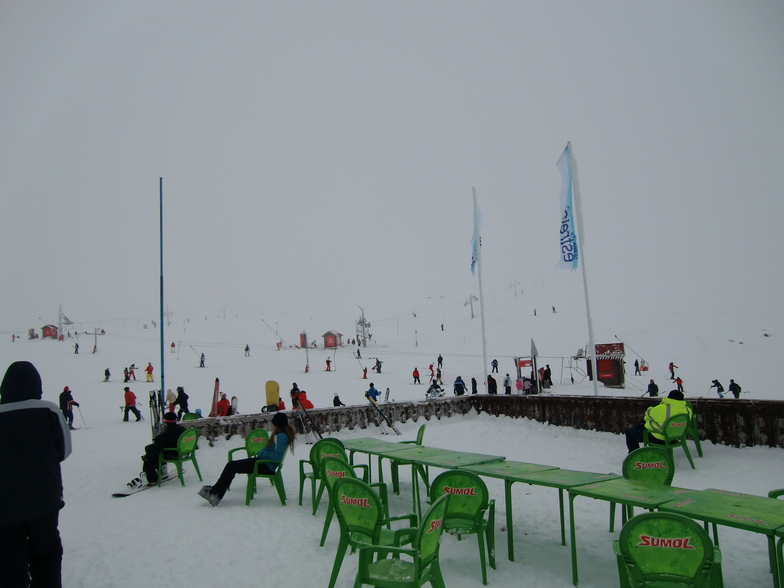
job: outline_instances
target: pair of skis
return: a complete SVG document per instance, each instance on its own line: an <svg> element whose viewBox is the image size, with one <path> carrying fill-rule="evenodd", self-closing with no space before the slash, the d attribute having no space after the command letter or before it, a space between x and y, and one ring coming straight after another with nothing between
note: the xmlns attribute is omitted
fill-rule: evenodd
<svg viewBox="0 0 784 588"><path fill-rule="evenodd" d="M372 405L381 417L388 427L392 429L397 435L401 435L400 431L397 429L389 418L381 409L376 400L375 400L367 393L366 396ZM389 388L387 388L386 392L386 396L388 399Z"/></svg>
<svg viewBox="0 0 784 588"><path fill-rule="evenodd" d="M300 420L303 430L307 432L308 426L311 432L320 440L324 438L316 428L309 415L306 410L300 404L297 400L293 399L292 400L295 410L297 410L297 415Z"/></svg>

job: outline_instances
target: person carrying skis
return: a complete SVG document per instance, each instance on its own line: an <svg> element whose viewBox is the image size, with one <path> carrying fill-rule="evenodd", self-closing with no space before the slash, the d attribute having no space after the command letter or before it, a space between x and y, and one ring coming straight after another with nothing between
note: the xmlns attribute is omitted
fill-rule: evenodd
<svg viewBox="0 0 784 588"><path fill-rule="evenodd" d="M650 379L650 382L647 389L648 395L651 397L658 397L659 389L657 385L655 383L653 379Z"/></svg>
<svg viewBox="0 0 784 588"><path fill-rule="evenodd" d="M742 391L740 386L733 380L735 379L731 379L728 388L729 390L733 395L736 399L739 399L741 392Z"/></svg>
<svg viewBox="0 0 784 588"><path fill-rule="evenodd" d="M340 399L338 393L335 393L333 399L333 405L334 407L345 406L345 405Z"/></svg>
<svg viewBox="0 0 784 588"><path fill-rule="evenodd" d="M465 394L466 390L466 386L461 376L458 376L455 380L453 386L454 395L459 396Z"/></svg>
<svg viewBox="0 0 784 588"><path fill-rule="evenodd" d="M413 383L416 384L421 384L420 378L420 374L417 368L418 367L415 367L412 374L413 378Z"/></svg>
<svg viewBox="0 0 784 588"><path fill-rule="evenodd" d="M217 416L221 417L222 416L228 416L231 407L230 402L227 398L226 393L221 393L221 398L217 404Z"/></svg>
<svg viewBox="0 0 784 588"><path fill-rule="evenodd" d="M724 388L720 382L716 379L714 379L709 389L709 390L715 387L717 389L717 393L720 398L724 398ZM731 379L731 385L733 381ZM731 388L730 391L732 391Z"/></svg>
<svg viewBox="0 0 784 588"><path fill-rule="evenodd" d="M129 411L134 413L137 422L142 420L142 415L136 407L136 398L135 394L131 391L129 387L124 387L124 398L125 404L123 421L128 423L128 415Z"/></svg>
<svg viewBox="0 0 784 588"><path fill-rule="evenodd" d="M189 412L188 406L188 402L189 396L184 392L184 388L180 385L177 389L177 394L176 399L173 404L173 406L179 406L179 411L178 409L177 416L178 420L182 419L182 415Z"/></svg>
<svg viewBox="0 0 784 588"><path fill-rule="evenodd" d="M296 440L296 429L290 425L288 417L282 412L277 412L271 420L273 430L269 440L264 448L259 451L255 457L230 461L226 464L217 482L213 485L205 485L197 493L214 507L218 505L224 496L232 481L237 474L247 474L253 472L256 467L259 473L270 475L274 474L283 458L287 449L293 454ZM256 466L256 460L269 460L276 463L263 463Z"/></svg>
<svg viewBox="0 0 784 588"><path fill-rule="evenodd" d="M187 430L177 422L177 417L174 412L170 411L163 414L163 421L166 425L163 431L154 438L153 442L145 447L145 452L142 457L143 465L143 471L145 475L147 484L151 486L158 483L158 469L159 455L163 452L165 458L178 456L172 451L172 455L167 455L164 449L176 448L180 437Z"/></svg>
<svg viewBox="0 0 784 588"><path fill-rule="evenodd" d="M150 362L148 362L148 366L144 370L146 374L146 382L152 382L154 381L153 376L153 371L154 369ZM131 369L131 373L135 381L135 377L133 374L133 369Z"/></svg>
<svg viewBox="0 0 784 588"><path fill-rule="evenodd" d="M369 389L365 392L366 397L372 398L372 400L377 402L378 397L381 393L374 387L374 383L371 382L370 385Z"/></svg>
<svg viewBox="0 0 784 588"><path fill-rule="evenodd" d="M505 392L503 392L507 395L511 395L511 378L510 376L507 372L504 378L503 383L503 384Z"/></svg>
<svg viewBox="0 0 784 588"><path fill-rule="evenodd" d="M72 406L81 406L73 400L72 394L68 386L65 386L59 397L59 407L62 412L70 430L74 430L73 424L74 418Z"/></svg>
<svg viewBox="0 0 784 588"><path fill-rule="evenodd" d="M60 586L63 548L58 529L59 511L64 507L62 478L60 464L71 454L71 435L63 416L54 403L42 400L42 382L37 369L28 361L17 361L9 366L0 385L0 429L5 434L0 449L0 468L6 481L0 486L0 552L0 582L4 587Z"/></svg>

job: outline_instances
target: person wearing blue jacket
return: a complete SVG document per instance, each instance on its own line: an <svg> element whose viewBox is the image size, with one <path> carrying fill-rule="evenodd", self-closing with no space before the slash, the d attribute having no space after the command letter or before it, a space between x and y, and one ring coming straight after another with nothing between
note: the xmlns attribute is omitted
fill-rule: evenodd
<svg viewBox="0 0 784 588"><path fill-rule="evenodd" d="M378 397L381 393L374 387L374 383L371 382L369 388L366 393L365 392L366 397L372 398L372 400L377 402Z"/></svg>
<svg viewBox="0 0 784 588"><path fill-rule="evenodd" d="M252 474L257 460L270 460L279 464L283 459L288 448L293 454L296 435L296 430L289 423L288 417L282 412L277 412L272 419L273 431L267 444L255 457L239 460L229 461L224 468L217 482L213 485L206 485L197 493L215 507L222 499L236 474ZM278 466L274 463L264 463L259 465L259 472L263 474L274 474Z"/></svg>

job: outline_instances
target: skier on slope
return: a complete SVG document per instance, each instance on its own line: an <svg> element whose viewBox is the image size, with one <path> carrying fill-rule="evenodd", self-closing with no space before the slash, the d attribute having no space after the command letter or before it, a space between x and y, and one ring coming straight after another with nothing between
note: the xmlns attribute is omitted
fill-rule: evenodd
<svg viewBox="0 0 784 588"><path fill-rule="evenodd" d="M717 389L717 393L720 398L724 398L724 388L720 382L716 379L714 379L709 389L709 390L715 387Z"/></svg>
<svg viewBox="0 0 784 588"><path fill-rule="evenodd" d="M74 430L73 423L74 417L72 409L72 406L81 406L73 400L72 394L68 386L65 386L59 397L59 406L66 420L70 430Z"/></svg>
<svg viewBox="0 0 784 588"><path fill-rule="evenodd" d="M738 399L740 396L741 391L741 387L733 380L735 379L731 379L728 388L735 398Z"/></svg>
<svg viewBox="0 0 784 588"><path fill-rule="evenodd" d="M179 386L177 389L177 395L176 399L173 404L173 406L179 406L179 411L178 409L177 416L178 420L182 419L182 415L189 412L188 406L188 402L189 396L185 392L183 387Z"/></svg>
<svg viewBox="0 0 784 588"><path fill-rule="evenodd" d="M146 382L152 382L154 381L153 376L153 371L154 369L150 362L148 362L148 366L144 370L146 374ZM133 375L133 370L132 373Z"/></svg>
<svg viewBox="0 0 784 588"><path fill-rule="evenodd" d="M128 422L128 413L133 412L136 417L136 422L142 420L142 415L136 407L136 398L135 394L131 391L129 387L124 387L124 398L125 404L123 421Z"/></svg>
<svg viewBox="0 0 784 588"><path fill-rule="evenodd" d="M432 381L426 393L426 398L430 399L434 398L438 398L443 396L443 391L439 386L436 381Z"/></svg>

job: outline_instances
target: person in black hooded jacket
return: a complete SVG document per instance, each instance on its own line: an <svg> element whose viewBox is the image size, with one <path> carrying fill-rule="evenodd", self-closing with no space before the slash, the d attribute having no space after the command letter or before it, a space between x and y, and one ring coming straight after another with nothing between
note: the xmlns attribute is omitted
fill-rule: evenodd
<svg viewBox="0 0 784 588"><path fill-rule="evenodd" d="M70 431L61 412L56 404L42 400L42 385L39 373L30 362L20 361L10 364L0 385L0 427L7 442L0 444L0 467L5 479L0 488L0 574L4 588L35 586L60 587L63 549L58 529L59 510L64 506L60 465L71 453Z"/></svg>

